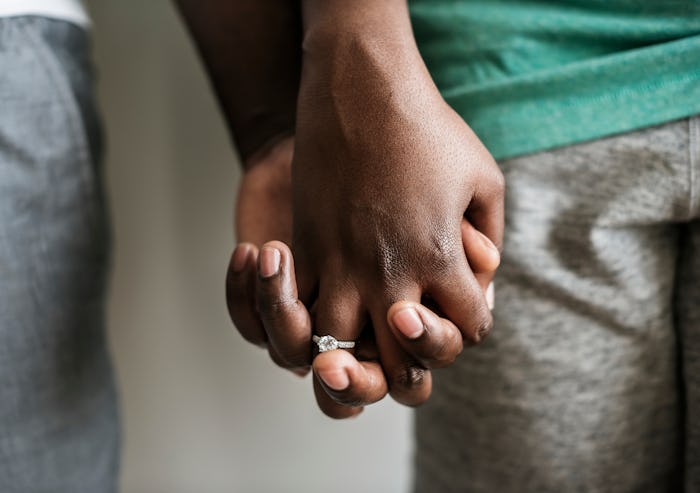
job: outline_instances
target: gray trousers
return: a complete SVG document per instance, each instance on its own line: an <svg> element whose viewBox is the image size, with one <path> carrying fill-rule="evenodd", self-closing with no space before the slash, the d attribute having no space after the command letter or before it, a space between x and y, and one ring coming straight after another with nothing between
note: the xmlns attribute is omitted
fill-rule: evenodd
<svg viewBox="0 0 700 493"><path fill-rule="evenodd" d="M100 174L100 135L92 98L92 82L86 33L72 24L35 17L0 18L0 492L7 493L107 493L115 491L118 456L118 424L112 373L106 347L103 317L108 256L108 232Z"/></svg>
<svg viewBox="0 0 700 493"><path fill-rule="evenodd" d="M636 132L508 160L501 164L506 177L506 232L503 262L496 279L495 329L482 346L466 350L455 366L435 373L433 398L417 412L416 490L420 492L700 492L700 118L696 117Z"/></svg>

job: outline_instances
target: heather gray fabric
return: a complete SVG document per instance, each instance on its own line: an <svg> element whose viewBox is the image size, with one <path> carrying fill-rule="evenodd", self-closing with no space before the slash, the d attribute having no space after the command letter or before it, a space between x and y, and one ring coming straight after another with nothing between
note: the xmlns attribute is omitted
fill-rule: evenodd
<svg viewBox="0 0 700 493"><path fill-rule="evenodd" d="M104 338L103 307L108 254L108 238L99 171L100 151L99 130L93 104L86 32L69 23L35 17L0 18L0 491L4 493L108 493L116 490L118 432L114 386Z"/></svg>
<svg viewBox="0 0 700 493"><path fill-rule="evenodd" d="M503 263L496 280L495 329L482 346L467 350L454 367L436 372L432 401L417 411L416 491L421 492L558 492L700 492L700 204L700 120L696 117L649 129L505 161L502 165L507 181L506 236Z"/></svg>

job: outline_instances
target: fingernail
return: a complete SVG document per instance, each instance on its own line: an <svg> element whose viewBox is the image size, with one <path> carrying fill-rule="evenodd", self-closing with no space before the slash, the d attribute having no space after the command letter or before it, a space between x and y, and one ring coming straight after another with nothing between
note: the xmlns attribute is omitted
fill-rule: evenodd
<svg viewBox="0 0 700 493"><path fill-rule="evenodd" d="M245 267L248 256L248 249L247 245L239 244L235 249L233 255L232 267L233 271L238 273L242 271Z"/></svg>
<svg viewBox="0 0 700 493"><path fill-rule="evenodd" d="M260 257L260 275L264 278L272 277L278 272L280 265L280 252L275 248L269 247L265 247L261 250Z"/></svg>
<svg viewBox="0 0 700 493"><path fill-rule="evenodd" d="M490 310L493 310L495 305L495 291L493 282L491 282L488 286L486 292L486 298L487 304Z"/></svg>
<svg viewBox="0 0 700 493"><path fill-rule="evenodd" d="M494 243L485 235L479 231L478 232L484 245L493 250L497 252L498 252L498 250Z"/></svg>
<svg viewBox="0 0 700 493"><path fill-rule="evenodd" d="M335 370L323 370L318 372L318 375L325 384L330 388L336 391L340 391L344 390L348 387L350 383L349 378L347 372L343 369L339 369Z"/></svg>
<svg viewBox="0 0 700 493"><path fill-rule="evenodd" d="M415 339L421 336L424 331L424 326L423 322L415 308L409 307L410 308L405 308L397 312L393 317L393 321L397 329L405 336L410 339Z"/></svg>

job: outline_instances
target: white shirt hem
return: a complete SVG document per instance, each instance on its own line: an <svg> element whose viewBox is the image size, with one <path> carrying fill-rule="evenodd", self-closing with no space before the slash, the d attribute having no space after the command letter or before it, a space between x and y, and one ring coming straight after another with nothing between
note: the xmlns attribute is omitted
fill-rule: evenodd
<svg viewBox="0 0 700 493"><path fill-rule="evenodd" d="M90 21L85 10L82 6L79 0L0 0L0 17L7 17L29 15L34 15L64 20L70 22L86 27L90 26Z"/></svg>

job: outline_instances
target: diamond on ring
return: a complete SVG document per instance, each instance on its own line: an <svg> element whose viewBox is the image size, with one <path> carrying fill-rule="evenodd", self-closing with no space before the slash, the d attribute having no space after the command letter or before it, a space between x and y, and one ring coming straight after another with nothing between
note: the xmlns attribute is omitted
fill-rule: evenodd
<svg viewBox="0 0 700 493"><path fill-rule="evenodd" d="M333 350L338 349L349 349L355 346L355 341L339 341L332 336L328 335L321 336L315 335L311 339L317 344L319 352L324 352Z"/></svg>

